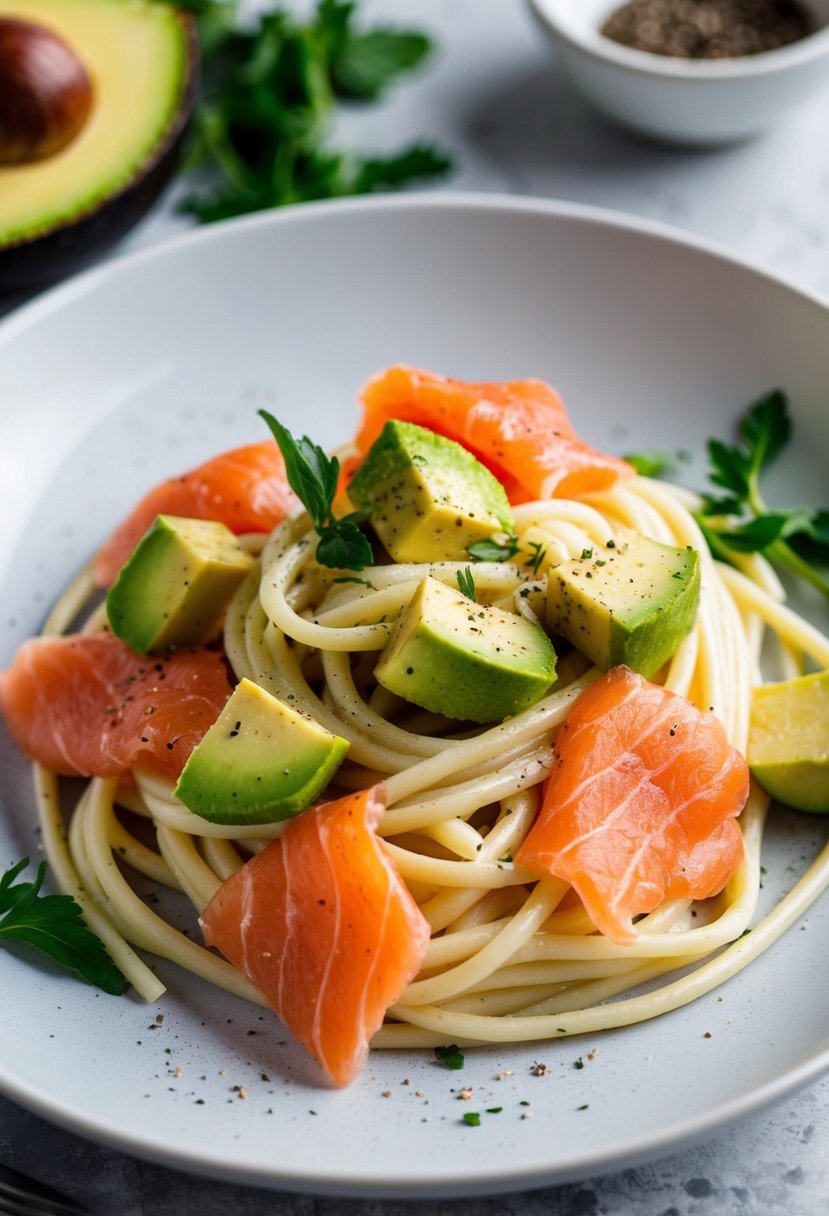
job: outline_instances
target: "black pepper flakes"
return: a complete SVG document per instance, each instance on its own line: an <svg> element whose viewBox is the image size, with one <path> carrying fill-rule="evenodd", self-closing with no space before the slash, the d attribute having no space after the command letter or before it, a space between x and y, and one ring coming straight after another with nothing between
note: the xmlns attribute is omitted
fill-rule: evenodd
<svg viewBox="0 0 829 1216"><path fill-rule="evenodd" d="M815 31L815 21L806 7L797 0L630 0L610 14L601 27L601 33L611 40L634 49L665 56L690 59L718 59L740 57L775 50L807 37Z"/></svg>

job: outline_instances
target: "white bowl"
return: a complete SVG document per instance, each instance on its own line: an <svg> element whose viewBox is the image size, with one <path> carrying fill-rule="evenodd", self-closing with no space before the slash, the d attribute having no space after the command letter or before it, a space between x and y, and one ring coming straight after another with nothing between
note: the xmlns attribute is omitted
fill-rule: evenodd
<svg viewBox="0 0 829 1216"><path fill-rule="evenodd" d="M530 0L531 7L554 44L561 64L588 101L613 120L641 134L676 143L695 145L711 145L736 141L755 135L797 106L829 81L829 0L809 0L808 5L819 27L814 34L780 49L731 59L689 60L655 54L627 47L600 34L605 19L620 5L620 0Z"/></svg>

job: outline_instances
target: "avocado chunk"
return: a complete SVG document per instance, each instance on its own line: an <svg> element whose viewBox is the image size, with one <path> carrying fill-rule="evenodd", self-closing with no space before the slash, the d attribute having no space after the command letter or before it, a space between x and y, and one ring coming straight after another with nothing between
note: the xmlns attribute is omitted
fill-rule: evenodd
<svg viewBox="0 0 829 1216"><path fill-rule="evenodd" d="M424 562L465 560L470 543L487 539L499 531L513 532L514 523L510 506L504 487L472 454L456 442L412 423L393 421L387 423L349 485L349 496L358 508L370 511L371 526L396 562Z"/></svg>
<svg viewBox="0 0 829 1216"><path fill-rule="evenodd" d="M203 643L215 632L218 622L232 595L246 576L256 565L255 559L243 550L233 533L220 522L159 515L144 535L119 573L107 596L107 612L112 631L132 649L141 653L163 650L172 646Z"/></svg>
<svg viewBox="0 0 829 1216"><path fill-rule="evenodd" d="M768 794L790 807L807 812L829 814L829 669L784 681L760 686L753 689L747 759L753 775Z"/></svg>
<svg viewBox="0 0 829 1216"><path fill-rule="evenodd" d="M216 722L192 752L173 792L188 809L211 822L230 825L267 823L290 818L305 809L325 787L348 751L348 742L325 729L312 718L293 709L245 677L236 688Z"/></svg>
<svg viewBox="0 0 829 1216"><path fill-rule="evenodd" d="M375 677L383 687L417 705L451 718L484 723L497 721L530 707L546 693L555 680L556 656L552 643L539 625L522 616L477 603L428 575L420 584L410 604L403 609L375 668Z"/></svg>
<svg viewBox="0 0 829 1216"><path fill-rule="evenodd" d="M0 16L44 28L63 43L92 83L91 106L80 129L69 142L50 155L23 163L0 165L0 279L6 287L26 286L51 281L93 257L131 228L155 200L175 168L179 147L196 96L198 46L193 19L170 4L131 0L0 0Z"/></svg>
<svg viewBox="0 0 829 1216"><path fill-rule="evenodd" d="M552 632L560 634L604 671L622 663L645 677L653 676L674 653L695 623L700 591L700 555L692 548L674 548L634 532L625 532L603 546L595 546L579 557L552 568L548 577L546 624Z"/></svg>

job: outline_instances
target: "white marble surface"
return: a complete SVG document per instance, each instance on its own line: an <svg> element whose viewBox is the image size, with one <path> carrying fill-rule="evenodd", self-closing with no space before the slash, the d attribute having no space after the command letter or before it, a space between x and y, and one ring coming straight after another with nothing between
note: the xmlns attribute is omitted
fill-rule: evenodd
<svg viewBox="0 0 829 1216"><path fill-rule="evenodd" d="M750 144L706 152L686 152L639 142L591 114L558 73L540 32L519 0L367 0L365 14L421 25L434 32L440 49L419 81L400 88L384 106L350 113L342 122L341 138L367 147L391 149L416 136L437 140L454 154L458 167L449 184L455 189L511 192L587 202L652 218L701 234L829 298L829 86L798 114ZM829 1082L823 1080L770 1112L751 1118L711 1141L636 1169L540 1192L465 1201L373 1202L280 1195L198 1180L92 1145L0 1099L0 1160L64 1189L101 1216L209 1216L231 1210L238 1216L295 1213L449 1216L541 1216L819 1216L829 1210ZM143 248L187 228L188 222L174 214L174 191L162 206L120 249ZM828 982L816 969L815 983Z"/></svg>

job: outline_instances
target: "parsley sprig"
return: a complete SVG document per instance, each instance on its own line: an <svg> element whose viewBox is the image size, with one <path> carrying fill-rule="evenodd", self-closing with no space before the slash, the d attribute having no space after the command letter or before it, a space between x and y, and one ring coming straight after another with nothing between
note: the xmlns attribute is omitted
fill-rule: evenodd
<svg viewBox="0 0 829 1216"><path fill-rule="evenodd" d="M448 157L430 144L415 144L382 158L347 154L330 146L329 131L341 99L366 103L381 97L398 78L420 66L431 51L430 39L418 31L378 26L361 29L356 22L357 0L319 0L308 20L302 21L285 5L269 6L252 21L238 21L239 0L176 0L197 17L202 57L202 80L186 168L199 171L198 186L184 199L183 208L205 223L285 204L393 189L409 181L443 176L451 166Z"/></svg>
<svg viewBox="0 0 829 1216"><path fill-rule="evenodd" d="M467 551L474 561L506 562L511 560L522 551L517 536L508 534L502 542L493 538L474 542L468 546ZM528 550L523 555L523 564L532 570L533 575L536 575L546 555L546 550L540 542L529 542Z"/></svg>
<svg viewBox="0 0 829 1216"><path fill-rule="evenodd" d="M474 542L468 546L467 552L474 561L483 561L502 562L510 560L521 551L517 536L510 535L503 542L492 539Z"/></svg>
<svg viewBox="0 0 829 1216"><path fill-rule="evenodd" d="M731 445L715 438L708 441L709 480L726 495L707 495L697 519L715 556L728 560L735 553L761 552L770 560L802 578L829 598L829 576L819 568L829 568L829 510L798 508L786 511L769 509L760 490L761 475L775 461L791 437L792 425L786 397L782 391L776 389L760 398L746 413L739 426L739 442Z"/></svg>
<svg viewBox="0 0 829 1216"><path fill-rule="evenodd" d="M24 858L0 877L0 945L9 940L25 943L43 952L63 967L77 972L86 980L113 995L122 995L130 985L109 957L103 943L84 923L81 906L70 896L61 894L40 895L47 864L40 863L34 882L15 882L29 864L29 858Z"/></svg>
<svg viewBox="0 0 829 1216"><path fill-rule="evenodd" d="M286 473L289 484L305 507L319 536L315 558L320 565L336 569L361 570L373 564L373 554L370 543L357 526L368 517L369 511L355 511L339 518L333 517L332 504L339 480L340 464L336 456L330 457L307 437L297 439L269 412L263 409L258 412L269 426L285 460Z"/></svg>

